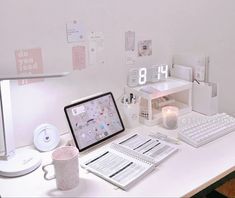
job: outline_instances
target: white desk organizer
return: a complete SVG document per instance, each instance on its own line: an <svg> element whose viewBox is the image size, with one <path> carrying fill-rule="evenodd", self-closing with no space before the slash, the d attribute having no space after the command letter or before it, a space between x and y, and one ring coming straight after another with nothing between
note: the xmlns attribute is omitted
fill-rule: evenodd
<svg viewBox="0 0 235 198"><path fill-rule="evenodd" d="M192 110L192 84L193 83L179 79L169 78L167 80L141 86L137 87L131 87L125 86L125 94L133 93L135 96L140 97L140 122L148 126L152 126L158 124L162 121L162 115L161 113L162 107L169 105L179 107L179 115L191 112Z"/></svg>
<svg viewBox="0 0 235 198"><path fill-rule="evenodd" d="M217 87L216 83L208 83L200 82L200 84L199 84L196 82L194 82L193 85L193 92L192 102L193 110L202 114L210 116L215 114L218 113L218 102Z"/></svg>
<svg viewBox="0 0 235 198"><path fill-rule="evenodd" d="M139 126L139 103L135 103L131 104L122 104L123 108L124 117L124 121L123 119L126 128L134 128Z"/></svg>

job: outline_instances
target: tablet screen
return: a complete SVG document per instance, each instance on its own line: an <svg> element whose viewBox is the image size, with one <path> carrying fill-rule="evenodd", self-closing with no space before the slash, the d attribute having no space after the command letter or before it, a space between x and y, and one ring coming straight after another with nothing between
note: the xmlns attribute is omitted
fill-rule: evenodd
<svg viewBox="0 0 235 198"><path fill-rule="evenodd" d="M80 151L82 151L115 135L123 131L124 131L124 126L119 113L115 102L113 96L111 92L104 94L87 99L67 106L64 108L67 119L73 136L75 141L76 145Z"/></svg>

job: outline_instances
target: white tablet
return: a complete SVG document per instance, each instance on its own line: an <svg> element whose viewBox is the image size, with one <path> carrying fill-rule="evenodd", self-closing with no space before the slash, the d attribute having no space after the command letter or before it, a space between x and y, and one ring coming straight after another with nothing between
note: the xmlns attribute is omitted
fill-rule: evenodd
<svg viewBox="0 0 235 198"><path fill-rule="evenodd" d="M88 148L97 144L125 130L123 123L116 105L115 101L111 92L110 92L86 99L64 107L64 109L70 129L77 147L78 147L79 151L83 151Z"/></svg>

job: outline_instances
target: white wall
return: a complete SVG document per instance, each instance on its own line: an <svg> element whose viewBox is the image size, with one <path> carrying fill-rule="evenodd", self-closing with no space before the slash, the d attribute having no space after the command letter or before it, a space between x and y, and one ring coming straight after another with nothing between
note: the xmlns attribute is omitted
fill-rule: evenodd
<svg viewBox="0 0 235 198"><path fill-rule="evenodd" d="M174 53L186 52L197 53L201 52L210 55L210 80L219 83L219 110L231 113L235 113L235 100L233 88L233 84L235 83L234 77L235 71L235 58L234 54L235 50L235 40L234 36L235 32L235 21L233 20L235 16L235 1L229 0L221 1L223 0L200 0L198 1L176 1L180 5L174 7L171 11L171 17L173 20L171 24L173 43L172 49Z"/></svg>
<svg viewBox="0 0 235 198"><path fill-rule="evenodd" d="M235 29L235 4L234 0L159 0L148 0L144 1L138 0L61 0L43 0L39 1L33 0L0 0L0 25L1 29L0 44L0 74L16 73L14 49L41 47L43 52L43 59L45 72L72 70L71 47L78 44L68 44L66 38L66 31L65 26L67 22L77 20L84 24L87 31L103 31L105 38L105 63L89 66L85 70L75 71L69 76L61 79L48 79L43 82L22 86L18 86L17 82L12 82L13 117L16 135L17 145L24 145L32 142L32 131L40 124L46 122L53 124L60 129L62 133L67 131L67 125L62 108L72 100L101 91L112 91L117 99L122 93L122 89L126 82L126 74L130 66L125 66L124 35L125 31L132 30L136 32L136 40L152 39L153 45L153 56L137 58L135 66L148 65L159 63L171 63L171 58L173 54L185 53L206 54L210 56L211 63L210 70L210 80L218 82L220 86L220 111L225 111L231 113L235 112L234 98L232 88L235 59L234 53L235 41L234 37Z"/></svg>

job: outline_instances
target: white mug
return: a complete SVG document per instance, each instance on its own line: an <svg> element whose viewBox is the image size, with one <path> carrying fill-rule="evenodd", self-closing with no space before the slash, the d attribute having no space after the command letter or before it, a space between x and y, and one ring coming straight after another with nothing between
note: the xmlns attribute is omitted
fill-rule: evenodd
<svg viewBox="0 0 235 198"><path fill-rule="evenodd" d="M79 171L78 158L78 154L79 152L77 148L73 146L64 146L56 149L52 154L52 163L42 166L42 170L44 171L44 178L45 180L49 180L56 179L57 188L61 190L68 190L73 188L77 186L79 182ZM46 169L47 166L50 166L53 165L55 170L55 174L53 176L49 177L48 176L48 172Z"/></svg>

